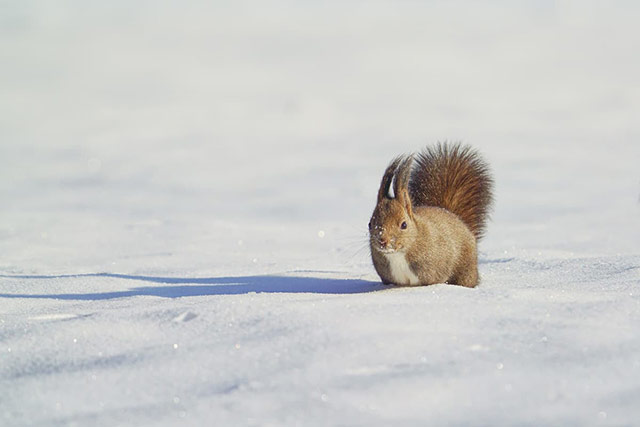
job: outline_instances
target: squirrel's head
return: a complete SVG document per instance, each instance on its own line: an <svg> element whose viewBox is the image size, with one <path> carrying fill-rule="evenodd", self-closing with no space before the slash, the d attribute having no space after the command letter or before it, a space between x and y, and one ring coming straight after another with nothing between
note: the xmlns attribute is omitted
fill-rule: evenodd
<svg viewBox="0 0 640 427"><path fill-rule="evenodd" d="M371 249L386 253L406 250L415 239L417 233L411 201L408 190L408 184L411 173L413 156L401 156L393 160L384 173L378 194L377 203L369 223L369 232ZM393 183L393 197L388 193Z"/></svg>

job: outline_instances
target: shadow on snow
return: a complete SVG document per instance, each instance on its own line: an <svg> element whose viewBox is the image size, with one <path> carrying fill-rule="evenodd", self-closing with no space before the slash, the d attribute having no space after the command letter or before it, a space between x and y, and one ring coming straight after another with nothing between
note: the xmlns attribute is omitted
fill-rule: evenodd
<svg viewBox="0 0 640 427"><path fill-rule="evenodd" d="M0 297L7 298L26 298L76 300L102 300L136 296L155 296L167 298L173 298L216 295L234 295L252 293L304 293L327 294L353 294L377 291L388 288L380 283L353 279L332 279L311 277L271 276L220 277L202 278L165 277L130 275L111 273L92 273L88 274L56 275L0 275L0 277L19 279L50 279L91 277L96 278L112 278L141 281L162 284L162 286L149 286L137 287L122 291L91 293L39 294L10 294L0 293Z"/></svg>

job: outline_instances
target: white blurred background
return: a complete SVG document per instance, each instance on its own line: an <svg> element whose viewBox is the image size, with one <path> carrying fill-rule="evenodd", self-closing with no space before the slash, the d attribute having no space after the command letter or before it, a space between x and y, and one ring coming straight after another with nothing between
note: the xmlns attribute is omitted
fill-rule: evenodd
<svg viewBox="0 0 640 427"><path fill-rule="evenodd" d="M615 253L634 249L638 231L639 161L640 61L640 6L634 1L594 2L572 1L409 1L141 2L5 1L0 8L0 192L2 199L0 233L4 236L5 268L22 270L41 256L11 258L25 246L46 248L49 257L67 247L71 260L87 253L76 248L92 242L113 252L127 252L132 245L191 247L212 257L240 240L249 241L259 227L274 226L271 241L285 238L290 224L307 224L314 245L317 230L360 239L373 204L380 173L391 157L442 140L460 140L478 147L493 165L497 181L497 205L485 248L524 247ZM629 221L637 221L629 234Z"/></svg>

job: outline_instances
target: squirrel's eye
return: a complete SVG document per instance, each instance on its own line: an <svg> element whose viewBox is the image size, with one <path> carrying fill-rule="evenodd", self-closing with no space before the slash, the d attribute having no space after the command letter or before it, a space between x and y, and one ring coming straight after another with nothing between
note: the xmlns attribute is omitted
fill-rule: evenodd
<svg viewBox="0 0 640 427"><path fill-rule="evenodd" d="M403 230L407 228L407 223L404 221L403 221L400 227L402 228L400 229L404 229Z"/></svg>

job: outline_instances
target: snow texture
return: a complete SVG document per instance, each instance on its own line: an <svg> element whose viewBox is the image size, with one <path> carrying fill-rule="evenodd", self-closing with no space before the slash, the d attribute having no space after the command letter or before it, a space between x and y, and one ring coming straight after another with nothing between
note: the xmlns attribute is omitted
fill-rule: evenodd
<svg viewBox="0 0 640 427"><path fill-rule="evenodd" d="M79 2L5 1L0 14L0 389L0 426L225 425L637 425L640 415L640 58L640 6L634 2L497 1L455 2ZM470 142L490 161L496 181L496 205L486 238L480 244L481 285L474 289L443 285L393 289L381 285L369 260L366 229L381 175L391 157L444 139Z"/></svg>

